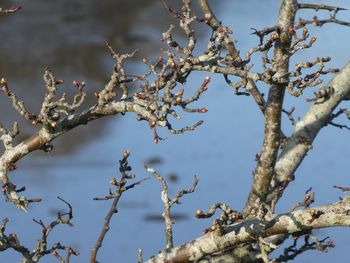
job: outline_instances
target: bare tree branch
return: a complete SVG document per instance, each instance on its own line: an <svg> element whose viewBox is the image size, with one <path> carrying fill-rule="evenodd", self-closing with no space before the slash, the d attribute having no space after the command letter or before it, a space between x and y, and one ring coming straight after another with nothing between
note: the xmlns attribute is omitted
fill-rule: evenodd
<svg viewBox="0 0 350 263"><path fill-rule="evenodd" d="M308 231L311 229L315 229L339 226L350 226L350 217L346 212L350 207L350 199L346 196L342 201L329 205L316 207L284 214L278 215L269 220L249 219L237 224L234 224L226 228L222 234L218 234L218 232L211 232L190 242L174 248L170 250L165 250L145 262L151 263L170 262L192 262L197 261L208 255L236 246L243 243L255 242L258 237L267 237L282 234L293 234Z"/></svg>
<svg viewBox="0 0 350 263"><path fill-rule="evenodd" d="M283 192L280 192L282 186L284 190L286 186L294 177L294 173L306 155L312 147L312 143L321 129L329 122L329 117L342 100L350 93L350 62L348 62L340 72L330 82L327 86L334 88L334 92L327 100L322 103L316 103L312 105L302 119L296 123L295 130L284 146L282 151L275 166L273 179L271 183L270 194L268 198L268 202L277 202Z"/></svg>
<svg viewBox="0 0 350 263"><path fill-rule="evenodd" d="M265 116L265 126L263 147L260 156L260 161L255 169L253 185L244 210L246 214L250 213L252 208L260 205L255 202L264 202L272 176L275 163L277 158L277 154L281 139L280 135L281 123L281 115L284 93L287 86L288 80L283 77L288 71L289 67L289 61L288 50L291 44L292 36L289 29L293 27L295 16L297 9L297 2L294 0L284 0L281 4L277 26L279 27L280 33L279 39L276 41L274 57L275 64L271 66L276 72L274 77L278 83L274 84L270 87L268 98L264 114Z"/></svg>
<svg viewBox="0 0 350 263"><path fill-rule="evenodd" d="M164 209L162 215L162 216L164 218L165 224L166 246L167 250L173 247L173 233L172 224L174 223L171 217L171 207L175 204L180 204L180 199L183 195L193 193L198 183L198 179L195 175L194 180L192 186L187 190L180 190L176 195L174 198L170 199L168 195L168 186L166 180L154 169L147 166L147 164L144 164L145 169L150 173L153 174L155 178L159 181L162 187L161 196L161 200L163 201L164 205Z"/></svg>
<svg viewBox="0 0 350 263"><path fill-rule="evenodd" d="M113 178L110 182L115 188L115 192L110 191L109 195L105 197L101 198L94 198L94 200L106 200L113 199L113 201L110 209L105 217L103 226L99 236L94 245L91 252L90 259L90 263L97 263L97 255L99 250L102 246L103 241L106 235L110 228L110 222L114 214L118 213L117 206L122 194L126 191L140 184L143 180L127 185L127 180L135 178L136 175L128 173L132 170L128 163L128 158L130 155L130 151L125 151L123 155L123 159L119 161L119 171L121 176L119 180ZM141 259L142 257L142 251L141 253Z"/></svg>

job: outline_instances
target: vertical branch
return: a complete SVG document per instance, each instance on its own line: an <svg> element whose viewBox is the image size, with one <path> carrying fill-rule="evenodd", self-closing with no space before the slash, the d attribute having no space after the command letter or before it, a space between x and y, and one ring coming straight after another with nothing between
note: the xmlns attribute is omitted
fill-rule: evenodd
<svg viewBox="0 0 350 263"><path fill-rule="evenodd" d="M166 246L167 250L173 247L173 231L172 227L173 221L171 217L171 207L175 204L180 204L180 199L183 195L191 193L193 193L198 183L198 179L195 175L194 180L192 186L187 190L180 190L173 199L170 199L168 195L168 188L166 180L154 169L149 167L145 164L144 165L145 169L150 173L153 174L155 178L159 181L162 187L161 196L161 200L163 201L164 205L162 216L164 218L165 224Z"/></svg>
<svg viewBox="0 0 350 263"><path fill-rule="evenodd" d="M125 151L123 155L123 159L119 161L119 169L121 177L119 181L114 178L112 178L110 182L116 189L114 193L110 190L108 195L104 197L99 198L99 197L93 199L99 201L104 200L108 200L113 199L113 201L110 209L105 217L103 226L99 236L97 240L92 249L90 257L90 263L97 263L96 259L98 251L102 246L103 241L106 235L110 228L110 222L114 214L118 212L117 205L123 192L124 192L134 187L144 181L145 179L136 182L131 184L127 185L127 180L132 179L136 177L136 175L127 173L132 170L128 163L128 158L130 154L130 151Z"/></svg>
<svg viewBox="0 0 350 263"><path fill-rule="evenodd" d="M276 160L280 142L281 115L282 107L285 91L288 81L287 77L289 65L289 51L292 37L290 30L293 26L297 9L297 0L283 0L280 9L277 24L279 31L279 37L276 41L272 68L275 72L273 79L273 83L270 88L266 108L264 113L265 117L265 121L264 138L260 160L254 172L254 180L251 191L248 198L245 209L245 213L249 213L253 207L257 207L259 203L264 202L266 198L267 192L272 176L274 167Z"/></svg>

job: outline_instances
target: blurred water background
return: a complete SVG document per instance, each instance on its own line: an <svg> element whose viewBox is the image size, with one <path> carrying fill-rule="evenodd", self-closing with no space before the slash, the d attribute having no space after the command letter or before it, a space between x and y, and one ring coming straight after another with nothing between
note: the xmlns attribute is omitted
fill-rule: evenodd
<svg viewBox="0 0 350 263"><path fill-rule="evenodd" d="M152 133L145 123L137 122L133 114L102 119L71 131L53 142L54 150L49 154L36 152L18 162L18 169L10 174L17 186L27 186L26 196L43 198L44 202L31 205L26 215L1 199L1 218L9 217L7 233L16 232L23 245L33 249L42 229L32 219L41 219L47 223L54 219L57 212L66 208L55 196L60 196L72 203L74 210L74 227L58 226L50 236L51 244L58 241L81 251L79 258L72 257L72 262L87 262L91 249L97 238L111 203L91 201L93 197L107 195L109 179L118 175L117 165L123 151L127 149L131 151L130 163L139 179L151 176L143 170L143 163L149 161L165 177L170 179L170 193L175 194L179 188L189 188L195 174L199 176L200 182L195 193L183 197L183 204L172 209L178 219L174 226L175 246L201 236L201 231L210 225L210 220L199 221L192 216L197 208L207 210L215 202L225 202L235 209L242 209L250 188L252 171L255 167L254 156L260 151L263 133L263 117L251 97L236 97L221 76L213 76L208 90L196 105L209 107L207 115L184 114L182 121L175 123L175 127L181 127L202 119L206 122L194 132L176 136L168 134L165 130L159 132L168 139L157 145L153 144ZM106 85L114 63L103 46L108 39L119 52L129 52L137 48L141 51L128 65L129 73L136 74L146 70L140 63L143 57L154 59L161 54L160 34L167 30L170 23L177 23L163 7L160 0L120 0L112 1L72 0L50 1L43 0L21 1L2 1L0 6L22 5L22 10L13 15L0 16L0 77L6 77L12 90L35 112L39 109L44 91L42 76L45 67L50 67L58 77L66 81L65 89L72 90L69 83L74 80L87 82L87 90L91 95L86 105L94 103L92 93ZM156 220L162 210L159 183L152 178L124 194L98 257L100 262L137 262L137 248L143 248L145 260L165 247L164 228L162 221ZM342 194L333 189L331 185L349 185L349 171L347 164L350 152L349 131L326 126L318 136L311 151L296 174L296 180L290 186L278 206L278 211L285 212L293 205L302 200L305 190L312 186L316 194L316 205L334 202ZM232 28L242 54L258 43L257 37L250 34L252 27L261 28L275 24L280 1L269 0L261 1L220 0L210 1L219 19ZM312 49L299 52L292 62L311 60L318 56L329 56L333 58L329 66L340 67L349 59L349 29L338 25L326 25L322 28L308 28L319 38ZM326 254L312 251L298 257L296 262L328 262L332 260L342 260L348 249L349 232L338 229L316 231L319 238L331 236L337 246ZM16 119L22 127L19 141L36 131L10 108L10 104L4 96L0 96L1 122L9 127ZM287 94L285 109L296 106L295 117L301 117L309 105ZM186 85L189 91L188 95L198 87L207 74L193 73ZM207 28L198 27L198 47L200 52L205 48L210 32ZM0 262L19 262L20 256L9 249L0 254ZM350 8L349 0L327 2L330 4ZM285 117L283 129L289 135L293 128ZM309 11L297 15L311 18L314 13ZM48 256L41 262L54 262L55 258ZM350 14L347 10L341 18L350 20ZM255 69L259 69L260 59L254 59ZM178 7L179 1L171 0L171 5ZM195 12L201 17L199 9L194 7ZM266 87L260 87L266 95ZM312 91L304 96L312 97Z"/></svg>

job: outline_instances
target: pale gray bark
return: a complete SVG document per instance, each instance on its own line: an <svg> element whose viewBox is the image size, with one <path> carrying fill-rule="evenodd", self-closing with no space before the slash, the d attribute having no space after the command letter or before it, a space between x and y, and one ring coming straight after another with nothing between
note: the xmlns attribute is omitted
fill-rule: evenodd
<svg viewBox="0 0 350 263"><path fill-rule="evenodd" d="M302 119L297 123L294 131L284 148L279 157L275 167L275 174L271 186L273 190L273 194L269 196L270 203L276 196L276 192L281 183L293 180L293 175L296 170L307 154L312 147L312 143L321 129L329 122L330 115L339 104L350 92L350 60L343 68L340 73L337 74L328 85L334 89L334 92L329 99L321 103L316 103L312 105Z"/></svg>
<svg viewBox="0 0 350 263"><path fill-rule="evenodd" d="M156 256L145 262L149 263L162 263L166 262L170 263L181 262L194 262L199 260L206 256L229 248L243 243L256 242L258 237L267 237L282 234L292 234L309 230L323 228L339 226L350 226L350 198L346 197L341 201L333 204L302 210L295 211L290 213L282 214L276 216L270 220L265 220L251 219L228 227L223 233L211 232L190 242L172 249L163 251Z"/></svg>

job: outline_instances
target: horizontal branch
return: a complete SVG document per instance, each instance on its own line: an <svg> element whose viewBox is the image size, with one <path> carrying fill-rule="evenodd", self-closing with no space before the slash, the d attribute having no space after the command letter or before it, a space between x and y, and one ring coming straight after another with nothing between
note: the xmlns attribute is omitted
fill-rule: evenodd
<svg viewBox="0 0 350 263"><path fill-rule="evenodd" d="M165 126L165 122L163 123L159 121L140 105L131 101L119 101L115 102L111 102L107 104L101 109L96 105L83 112L70 115L57 122L56 126L52 130L48 131L45 127L41 128L40 131L17 145L7 149L0 159L0 179L5 187L3 187L7 194L8 201L13 202L19 209L24 209L31 201L19 195L15 186L8 181L8 173L11 169L11 166L19 160L31 152L42 148L48 145L57 137L80 125L85 125L90 122L105 116L114 115L119 113L134 112L145 119L152 120L153 117L156 125Z"/></svg>
<svg viewBox="0 0 350 263"><path fill-rule="evenodd" d="M145 262L149 263L168 262L168 263L183 262L193 262L201 259L205 256L233 247L239 244L250 242L255 242L260 237L267 237L280 234L292 234L300 232L323 228L339 226L350 226L350 217L349 213L350 205L350 198L346 197L340 202L332 204L278 215L272 219L267 221L255 219L248 220L238 224L227 227L222 235L216 232L211 232L190 242L174 248L170 250L165 250Z"/></svg>
<svg viewBox="0 0 350 263"><path fill-rule="evenodd" d="M346 8L342 8L340 7L327 5L321 4L313 4L299 3L298 5L298 9L313 9L317 11L320 10L336 11L341 10L347 10Z"/></svg>
<svg viewBox="0 0 350 263"><path fill-rule="evenodd" d="M264 78L263 74L258 73L240 69L233 67L228 67L212 65L193 65L191 69L194 70L201 71L205 71L213 73L218 73L222 74L231 75L244 78L248 78L254 81L263 80Z"/></svg>

